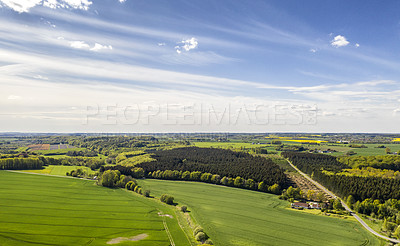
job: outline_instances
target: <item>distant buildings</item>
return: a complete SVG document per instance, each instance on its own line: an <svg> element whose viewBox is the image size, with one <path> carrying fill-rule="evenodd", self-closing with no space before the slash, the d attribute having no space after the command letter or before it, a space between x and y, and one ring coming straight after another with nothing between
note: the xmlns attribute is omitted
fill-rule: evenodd
<svg viewBox="0 0 400 246"><path fill-rule="evenodd" d="M291 203L291 208L296 208L296 209L300 208L307 209L321 209L321 205L320 207L319 203L315 202L308 202L310 203L302 202L293 202L295 203Z"/></svg>
<svg viewBox="0 0 400 246"><path fill-rule="evenodd" d="M308 203L302 202L295 202L291 204L291 207L294 208L302 208L309 209L310 207Z"/></svg>

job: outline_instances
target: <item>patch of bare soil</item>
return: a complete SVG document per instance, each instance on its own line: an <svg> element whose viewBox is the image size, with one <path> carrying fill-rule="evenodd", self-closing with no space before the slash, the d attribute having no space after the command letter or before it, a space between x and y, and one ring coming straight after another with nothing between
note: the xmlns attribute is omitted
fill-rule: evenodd
<svg viewBox="0 0 400 246"><path fill-rule="evenodd" d="M163 212L158 212L158 215L162 217L168 217L172 219L174 217L172 215L166 214L161 213Z"/></svg>
<svg viewBox="0 0 400 246"><path fill-rule="evenodd" d="M328 194L327 194L322 190L319 188L314 184L305 178L301 175L292 174L288 174L289 177L291 181L295 183L297 187L298 187L306 194L308 190L313 190L317 193L321 192L325 194L326 199L331 199L332 197Z"/></svg>
<svg viewBox="0 0 400 246"><path fill-rule="evenodd" d="M116 244L127 241L139 241L144 239L148 237L148 235L146 234L139 234L139 235L131 237L127 238L129 237L120 237L112 239L107 242L107 244Z"/></svg>

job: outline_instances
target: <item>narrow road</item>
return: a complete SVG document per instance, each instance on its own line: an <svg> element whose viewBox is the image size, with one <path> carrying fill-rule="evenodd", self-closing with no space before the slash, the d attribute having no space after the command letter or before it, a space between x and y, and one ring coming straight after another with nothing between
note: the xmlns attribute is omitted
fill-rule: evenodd
<svg viewBox="0 0 400 246"><path fill-rule="evenodd" d="M384 236L375 231L371 228L355 213L338 197L333 193L317 182L312 179L307 175L301 171L294 165L288 160L287 160L290 165L299 173L322 190L331 196L335 198L339 198L340 199L343 206L347 211L349 211L352 216L356 218L359 223L370 232L379 237L386 240L397 244L400 243L400 240L398 240Z"/></svg>

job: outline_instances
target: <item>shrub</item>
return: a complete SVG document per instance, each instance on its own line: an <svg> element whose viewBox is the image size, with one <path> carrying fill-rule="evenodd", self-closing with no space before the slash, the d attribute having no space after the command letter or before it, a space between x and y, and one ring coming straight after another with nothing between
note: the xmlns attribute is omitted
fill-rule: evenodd
<svg viewBox="0 0 400 246"><path fill-rule="evenodd" d="M199 232L203 232L204 231L202 227L199 226L195 228L194 231L194 235L196 236Z"/></svg>
<svg viewBox="0 0 400 246"><path fill-rule="evenodd" d="M134 185L134 182L132 181L128 181L130 182L126 183L125 187L127 190L131 190L132 185Z"/></svg>
<svg viewBox="0 0 400 246"><path fill-rule="evenodd" d="M150 197L150 190L145 190L143 193L144 196L146 197Z"/></svg>
<svg viewBox="0 0 400 246"><path fill-rule="evenodd" d="M171 196L166 194L164 194L160 197L160 201L170 205L172 205L174 201L174 197Z"/></svg>
<svg viewBox="0 0 400 246"><path fill-rule="evenodd" d="M164 194L160 197L160 201L165 203L166 199L166 197L169 195Z"/></svg>
<svg viewBox="0 0 400 246"><path fill-rule="evenodd" d="M213 243L211 239L207 239L204 243L203 246L204 244L213 245Z"/></svg>
<svg viewBox="0 0 400 246"><path fill-rule="evenodd" d="M187 210L187 206L182 206L181 209L181 211L185 213Z"/></svg>
<svg viewBox="0 0 400 246"><path fill-rule="evenodd" d="M170 196L168 196L166 200L166 203L170 205L172 205L174 201L174 197Z"/></svg>
<svg viewBox="0 0 400 246"><path fill-rule="evenodd" d="M206 240L207 239L207 235L203 232L200 232L196 234L195 239L198 241L202 242Z"/></svg>

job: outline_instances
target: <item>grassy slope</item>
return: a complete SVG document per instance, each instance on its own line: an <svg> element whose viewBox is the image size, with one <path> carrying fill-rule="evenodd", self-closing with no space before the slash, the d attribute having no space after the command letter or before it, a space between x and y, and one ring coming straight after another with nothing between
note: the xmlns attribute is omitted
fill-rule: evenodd
<svg viewBox="0 0 400 246"><path fill-rule="evenodd" d="M157 196L166 193L174 196L179 205L187 205L196 221L203 226L216 245L378 245L381 243L357 223L353 221L309 214L287 209L288 202L279 200L276 196L268 194L214 185L192 182L153 180L140 180L141 185L149 189Z"/></svg>
<svg viewBox="0 0 400 246"><path fill-rule="evenodd" d="M37 173L42 174L56 175L61 176L66 176L66 172L71 172L69 171L75 170L79 168L82 169L90 174L90 173L94 173L96 171L92 171L90 168L83 166L62 166L48 165L50 166L46 166L44 169L34 170L24 170L23 172Z"/></svg>
<svg viewBox="0 0 400 246"><path fill-rule="evenodd" d="M160 210L168 214L173 214L174 210L167 206L155 201L121 189L110 189L94 185L94 181L38 175L0 171L0 246L14 245L104 245L108 240L118 237L131 237L145 232L150 236L134 245L169 245L169 241L163 225L163 218L156 213ZM187 240L176 220L164 217L173 236L176 245L188 245ZM133 245L130 243L119 243L118 245Z"/></svg>

